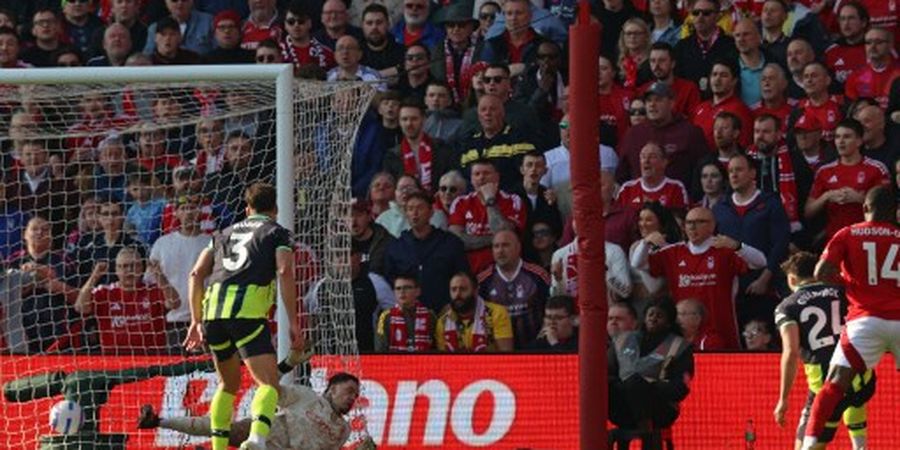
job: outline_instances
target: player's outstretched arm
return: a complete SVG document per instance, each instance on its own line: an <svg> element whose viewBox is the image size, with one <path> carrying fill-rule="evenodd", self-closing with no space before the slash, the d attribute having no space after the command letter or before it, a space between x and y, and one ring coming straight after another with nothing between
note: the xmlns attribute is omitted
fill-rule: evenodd
<svg viewBox="0 0 900 450"><path fill-rule="evenodd" d="M800 341L798 325L794 322L790 322L780 326L780 332L783 346L780 364L780 382L779 399L773 412L776 423L782 427L785 425L785 417L788 406L789 397L798 367L798 360L800 356Z"/></svg>
<svg viewBox="0 0 900 450"><path fill-rule="evenodd" d="M202 316L202 302L204 294L204 288L206 280L212 272L214 257L211 247L202 251L197 260L190 274L188 282L190 304L191 322L187 337L184 343L185 348L190 351L200 347L203 343L203 338L201 326Z"/></svg>

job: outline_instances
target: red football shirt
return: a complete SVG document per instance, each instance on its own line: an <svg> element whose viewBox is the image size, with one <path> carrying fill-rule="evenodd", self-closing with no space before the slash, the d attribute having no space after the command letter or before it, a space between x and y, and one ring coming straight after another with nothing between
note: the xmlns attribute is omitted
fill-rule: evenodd
<svg viewBox="0 0 900 450"><path fill-rule="evenodd" d="M625 182L620 189L618 194L617 201L621 206L626 207L640 208L643 203L648 202L657 201L667 208L674 209L685 209L690 204L686 190L683 184L679 181L665 177L659 185L653 188L646 186L642 179L636 179Z"/></svg>
<svg viewBox="0 0 900 450"><path fill-rule="evenodd" d="M871 65L867 64L857 69L850 75L845 84L845 94L848 99L855 100L861 97L871 97L877 100L882 109L886 109L888 105L889 92L892 81L900 76L900 65L895 62L880 70L874 69Z"/></svg>
<svg viewBox="0 0 900 450"><path fill-rule="evenodd" d="M782 131L787 131L787 124L788 118L796 102L794 99L788 99L779 107L772 108L765 106L762 102L758 102L750 106L751 113L754 120L759 117L765 114L769 114L775 116L781 121Z"/></svg>
<svg viewBox="0 0 900 450"><path fill-rule="evenodd" d="M864 44L861 43L856 45L844 45L834 44L828 47L825 51L825 60L826 64L835 75L836 80L844 84L854 70L867 64Z"/></svg>
<svg viewBox="0 0 900 450"><path fill-rule="evenodd" d="M826 141L830 143L834 141L834 131L838 123L843 117L841 106L842 102L841 98L836 96L831 96L821 105L815 105L808 99L804 99L798 102L797 106L803 114L811 115L816 117L822 125L822 138Z"/></svg>
<svg viewBox="0 0 900 450"><path fill-rule="evenodd" d="M203 233L211 234L217 229L216 217L212 207L211 200L204 198L200 210L200 228ZM161 227L163 235L177 230L180 226L180 221L175 215L176 207L176 203L168 203L164 208L161 221Z"/></svg>
<svg viewBox="0 0 900 450"><path fill-rule="evenodd" d="M486 236L492 234L490 230L487 207L481 201L476 191L459 197L452 202L448 224L462 226L465 234L473 236ZM525 229L526 213L520 196L501 191L496 195L497 206L502 214L509 220L514 223L519 232ZM475 274L493 264L492 248L489 246L484 248L466 251L470 267Z"/></svg>
<svg viewBox="0 0 900 450"><path fill-rule="evenodd" d="M864 193L874 187L889 183L889 176L886 168L882 163L864 156L859 163L850 166L841 164L838 160L824 165L817 171L810 194L810 198L818 198L827 191L847 187ZM830 236L835 234L839 229L864 220L863 211L861 203L840 204L829 202L826 205L827 220L826 229L826 235Z"/></svg>
<svg viewBox="0 0 900 450"><path fill-rule="evenodd" d="M678 302L687 299L697 299L703 303L708 313L708 332L722 337L726 349L739 349L738 328L735 307L735 298L737 287L737 276L744 273L749 269L746 263L734 250L711 247L699 254L693 254L687 243L679 242L651 252L649 256L649 267L651 276L665 277L674 301Z"/></svg>
<svg viewBox="0 0 900 450"><path fill-rule="evenodd" d="M710 149L715 149L716 147L713 135L713 127L715 118L721 111L727 111L736 115L740 120L742 125L741 132L739 139L740 146L745 147L749 145L752 141L752 115L748 107L741 101L739 97L733 95L714 105L712 99L702 103L697 107L692 118L693 123L703 130L707 142Z"/></svg>
<svg viewBox="0 0 900 450"><path fill-rule="evenodd" d="M134 291L125 291L116 283L97 286L92 292L94 315L97 319L101 344L104 354L156 354L164 352L166 348L166 325L165 316L166 312L163 293L158 287L141 285Z"/></svg>
<svg viewBox="0 0 900 450"><path fill-rule="evenodd" d="M628 112L632 96L628 90L616 86L607 94L602 94L598 96L598 110L600 123L616 129L617 137L617 143L621 141L630 124L629 116Z"/></svg>
<svg viewBox="0 0 900 450"><path fill-rule="evenodd" d="M900 3L896 0L857 0L866 10L870 17L870 27L877 27L886 28L894 33L895 41L895 48L900 48L900 35L897 28L900 14ZM837 0L832 11L840 11L841 5L850 0Z"/></svg>
<svg viewBox="0 0 900 450"><path fill-rule="evenodd" d="M261 25L255 23L251 20L245 20L242 26L242 38L241 47L248 50L256 50L260 43L268 38L280 43L283 32L282 24L278 23L278 18L274 17L268 24Z"/></svg>
<svg viewBox="0 0 900 450"><path fill-rule="evenodd" d="M900 227L892 223L864 222L846 227L837 232L828 243L821 258L839 267L846 286L846 294L849 304L847 321L864 316L873 316L888 320L900 320L900 260L897 255L900 250Z"/></svg>

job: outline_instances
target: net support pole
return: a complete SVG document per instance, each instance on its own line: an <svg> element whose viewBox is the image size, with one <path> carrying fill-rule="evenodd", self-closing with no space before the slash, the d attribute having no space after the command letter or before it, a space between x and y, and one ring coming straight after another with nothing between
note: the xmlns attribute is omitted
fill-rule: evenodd
<svg viewBox="0 0 900 450"><path fill-rule="evenodd" d="M570 168L574 206L574 218L578 233L578 294L580 311L579 344L579 418L580 449L607 449L606 427L608 395L607 390L606 330L607 300L605 278L605 237L600 186L599 134L597 105L598 89L598 60L600 36L600 26L590 20L590 6L586 0L580 0L577 21L569 30L570 57L569 118L571 129Z"/></svg>
<svg viewBox="0 0 900 450"><path fill-rule="evenodd" d="M293 64L282 64L281 70L276 79L276 150L276 184L278 213L277 222L289 230L294 231L295 218L294 181L294 148L296 140L294 136L293 83ZM277 354L279 362L289 354L291 342L290 331L290 322L298 320L297 316L292 317L284 307L281 289L279 287L279 306L276 310L277 330Z"/></svg>

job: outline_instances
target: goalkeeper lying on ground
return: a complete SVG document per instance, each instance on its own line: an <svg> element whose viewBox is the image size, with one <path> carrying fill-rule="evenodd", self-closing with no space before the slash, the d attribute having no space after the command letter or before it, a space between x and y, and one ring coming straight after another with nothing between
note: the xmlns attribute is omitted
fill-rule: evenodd
<svg viewBox="0 0 900 450"><path fill-rule="evenodd" d="M358 378L348 373L340 372L330 378L325 392L320 396L307 386L282 384L276 413L266 443L269 450L340 450L350 434L350 427L343 416L349 412L359 395L360 384ZM139 429L165 428L196 436L212 436L209 416L195 417L160 418L150 405L144 405L141 409L138 425ZM248 437L252 418L245 418L233 423L229 439L229 445L238 446ZM286 373L313 356L311 351L292 350L291 354L278 366L281 372ZM369 437L357 449L374 449L375 445Z"/></svg>

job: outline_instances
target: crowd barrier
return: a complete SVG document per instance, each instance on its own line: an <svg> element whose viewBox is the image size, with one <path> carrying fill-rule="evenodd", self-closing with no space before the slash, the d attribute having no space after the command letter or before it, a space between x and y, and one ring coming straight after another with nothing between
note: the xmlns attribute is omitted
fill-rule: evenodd
<svg viewBox="0 0 900 450"><path fill-rule="evenodd" d="M410 355L388 356L361 356L364 384L365 426L382 449L444 448L449 449L486 448L495 449L578 449L577 357L573 355ZM753 420L756 449L791 449L797 417L807 394L801 373L792 392L788 426L782 429L775 426L771 413L777 398L779 354L704 354L696 356L696 375L691 382L691 394L683 404L681 417L673 430L676 449L743 449L748 420ZM128 433L128 449L192 448L205 442L201 439L186 440L183 436L161 430L137 432L135 422L139 406L145 402L179 415L204 414L216 385L214 374L197 374L151 379L115 386L101 412L101 433ZM105 357L24 357L0 356L0 380L4 383L24 376L59 370L109 370L177 363L181 358ZM900 377L889 355L879 366L877 392L869 407L870 448L897 448L900 437ZM48 413L60 396L15 403L5 397L0 404L0 447L11 449L36 449L35 433L49 435ZM327 375L328 361L318 360L314 378L319 384ZM238 395L238 414L247 412L251 395L245 391ZM842 429L835 448L849 448L847 437ZM364 423L358 419L352 426L360 428Z"/></svg>

